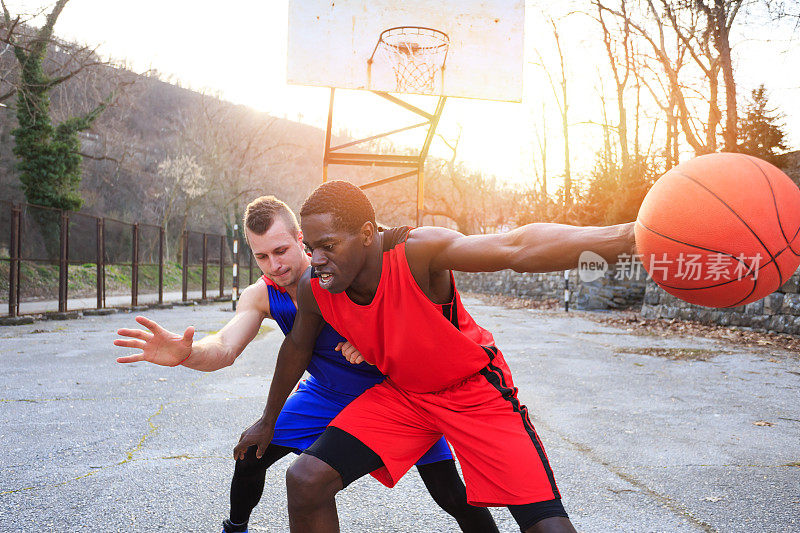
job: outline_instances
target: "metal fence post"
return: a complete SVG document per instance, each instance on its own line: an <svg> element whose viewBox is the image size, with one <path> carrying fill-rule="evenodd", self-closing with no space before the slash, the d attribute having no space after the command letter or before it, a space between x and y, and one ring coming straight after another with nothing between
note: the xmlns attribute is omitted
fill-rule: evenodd
<svg viewBox="0 0 800 533"><path fill-rule="evenodd" d="M69 224L69 217L67 211L61 211L60 244L59 269L59 297L58 306L59 312L67 312L68 275L68 246Z"/></svg>
<svg viewBox="0 0 800 533"><path fill-rule="evenodd" d="M102 218L97 218L96 221L96 306L98 310L104 307L104 222Z"/></svg>
<svg viewBox="0 0 800 533"><path fill-rule="evenodd" d="M9 278L9 298L8 302L9 308L9 316L16 317L18 313L19 291L20 240L21 220L21 210L19 204L13 204L12 209L10 245Z"/></svg>
<svg viewBox="0 0 800 533"><path fill-rule="evenodd" d="M248 271L249 285L253 285L253 264L252 266L253 258L252 251L250 250L248 245Z"/></svg>
<svg viewBox="0 0 800 533"><path fill-rule="evenodd" d="M102 306L106 308L106 282L105 269L106 265L105 261L106 253L105 225L105 217L100 220L102 224L101 255L103 263L101 272L102 278Z"/></svg>
<svg viewBox="0 0 800 533"><path fill-rule="evenodd" d="M131 262L132 266L131 285L131 306L138 306L138 256L139 248L138 244L139 238L139 223L134 223L132 227L132 258Z"/></svg>
<svg viewBox="0 0 800 533"><path fill-rule="evenodd" d="M202 282L201 299L206 301L207 297L207 272L208 260L207 251L208 235L205 233L203 233L202 254Z"/></svg>
<svg viewBox="0 0 800 533"><path fill-rule="evenodd" d="M164 262L164 250L165 232L163 227L159 227L159 243L158 286L158 303L163 305L163 284Z"/></svg>
<svg viewBox="0 0 800 533"><path fill-rule="evenodd" d="M239 283L239 267L238 238L238 224L235 224L233 230L233 244L232 267L232 293L231 298L233 311L236 311L238 297Z"/></svg>
<svg viewBox="0 0 800 533"><path fill-rule="evenodd" d="M224 235L220 235L219 260L219 297L224 297L224 270L225 260L224 262L225 254L225 239L226 239Z"/></svg>
<svg viewBox="0 0 800 533"><path fill-rule="evenodd" d="M188 263L189 241L189 235L187 231L183 231L182 236L182 301L187 301L188 297Z"/></svg>

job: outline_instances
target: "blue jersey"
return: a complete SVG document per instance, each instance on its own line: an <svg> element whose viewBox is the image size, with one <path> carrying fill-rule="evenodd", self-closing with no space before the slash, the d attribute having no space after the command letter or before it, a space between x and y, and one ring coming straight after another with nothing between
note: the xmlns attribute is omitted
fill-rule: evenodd
<svg viewBox="0 0 800 533"><path fill-rule="evenodd" d="M385 376L378 371L375 366L363 362L357 365L349 363L340 352L335 350L337 344L346 340L326 323L317 339L307 371L313 379L314 383L341 394L357 396L367 389L382 381ZM262 276L267 285L270 313L285 336L291 331L296 313L296 307L289 294L266 276Z"/></svg>

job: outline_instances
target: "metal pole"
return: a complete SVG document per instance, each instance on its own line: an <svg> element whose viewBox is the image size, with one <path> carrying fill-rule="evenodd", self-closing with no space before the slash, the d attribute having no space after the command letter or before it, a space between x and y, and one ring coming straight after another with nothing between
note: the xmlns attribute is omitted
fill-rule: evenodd
<svg viewBox="0 0 800 533"><path fill-rule="evenodd" d="M18 313L19 269L20 257L20 248L21 210L19 204L13 204L12 209L11 225L10 246L9 277L9 298L8 302L9 308L9 316L16 317Z"/></svg>
<svg viewBox="0 0 800 533"><path fill-rule="evenodd" d="M132 229L132 259L131 296L131 306L138 306L138 256L139 248L138 244L139 238L139 227L138 223L134 223Z"/></svg>
<svg viewBox="0 0 800 533"><path fill-rule="evenodd" d="M438 101L434 114L430 119L430 125L422 148L420 152L419 159L417 190L417 208L416 225L419 226L422 222L422 218L424 214L424 168L427 155L440 119L443 112L443 108L447 97L441 96Z"/></svg>
<svg viewBox="0 0 800 533"><path fill-rule="evenodd" d="M233 251L232 274L232 293L231 297L232 301L232 310L236 311L238 297L239 283L239 274L238 270L239 264L238 241L238 224L235 224L233 230Z"/></svg>
<svg viewBox="0 0 800 533"><path fill-rule="evenodd" d="M183 231L182 236L182 297L182 301L187 301L188 297L188 263L189 241L189 236L187 231Z"/></svg>
<svg viewBox="0 0 800 533"><path fill-rule="evenodd" d="M417 173L417 200L416 219L415 226L417 227L421 226L423 213L424 195L424 181L423 164L421 163Z"/></svg>
<svg viewBox="0 0 800 533"><path fill-rule="evenodd" d="M219 297L224 297L224 274L225 242L225 236L220 234L219 260Z"/></svg>
<svg viewBox="0 0 800 533"><path fill-rule="evenodd" d="M328 178L328 159L330 151L330 144L332 131L332 117L334 101L334 95L335 89L331 87L329 105L329 111L328 115L323 160L323 183L327 182Z"/></svg>
<svg viewBox="0 0 800 533"><path fill-rule="evenodd" d="M207 297L207 247L208 235L205 233L203 233L202 254L202 286L201 299L206 301Z"/></svg>
<svg viewBox="0 0 800 533"><path fill-rule="evenodd" d="M105 299L106 294L105 291L106 286L105 281L105 256L106 252L105 229L105 219L101 218L100 220L102 232L101 233L100 246L101 244L100 255L102 263L101 274L101 285L102 307L105 307L106 300Z"/></svg>
<svg viewBox="0 0 800 533"><path fill-rule="evenodd" d="M100 310L103 306L103 242L103 218L97 218L96 221L96 308Z"/></svg>
<svg viewBox="0 0 800 533"><path fill-rule="evenodd" d="M570 294L569 276L570 270L565 270L564 272L565 288L564 292L565 296L564 302L565 308L565 312L569 312Z"/></svg>
<svg viewBox="0 0 800 533"><path fill-rule="evenodd" d="M66 211L61 210L60 240L59 275L59 300L58 304L59 312L67 312L67 306L68 270L68 235L69 217Z"/></svg>
<svg viewBox="0 0 800 533"><path fill-rule="evenodd" d="M160 226L159 231L159 260L158 269L159 267L158 276L158 303L163 305L163 284L164 262L164 254L165 232L164 228Z"/></svg>

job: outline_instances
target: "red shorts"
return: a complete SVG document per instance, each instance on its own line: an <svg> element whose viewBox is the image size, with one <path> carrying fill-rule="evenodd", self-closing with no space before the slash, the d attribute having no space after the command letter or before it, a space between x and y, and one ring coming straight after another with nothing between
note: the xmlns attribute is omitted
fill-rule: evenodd
<svg viewBox="0 0 800 533"><path fill-rule="evenodd" d="M481 506L500 506L529 504L560 497L545 451L528 416L527 408L519 403L509 370L501 354L491 346L496 355L487 367L462 382L441 391L430 393L415 393L400 389L389 379L369 389L346 407L330 424L354 436L380 456L385 466L372 474L386 486L393 487L417 460L443 435L451 444L461 465L466 484L469 504Z"/></svg>

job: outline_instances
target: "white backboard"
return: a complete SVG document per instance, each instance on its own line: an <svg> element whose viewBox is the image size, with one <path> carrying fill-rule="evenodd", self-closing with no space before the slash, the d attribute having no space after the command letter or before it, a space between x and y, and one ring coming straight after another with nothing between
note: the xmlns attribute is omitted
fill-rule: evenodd
<svg viewBox="0 0 800 533"><path fill-rule="evenodd" d="M288 63L288 82L294 84L510 101L520 101L522 96L524 5L523 0L289 0Z"/></svg>

